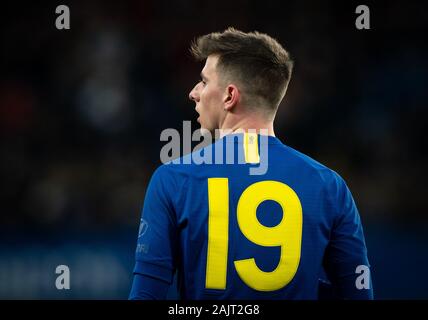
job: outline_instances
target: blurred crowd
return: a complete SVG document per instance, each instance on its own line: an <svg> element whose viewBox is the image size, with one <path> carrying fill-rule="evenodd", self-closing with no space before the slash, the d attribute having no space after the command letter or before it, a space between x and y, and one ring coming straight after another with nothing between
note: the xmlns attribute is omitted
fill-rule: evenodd
<svg viewBox="0 0 428 320"><path fill-rule="evenodd" d="M371 7L371 30L360 31L355 28L355 5L323 2L289 1L283 2L211 1L204 4L198 1L143 1L100 2L68 2L71 15L71 30L56 30L55 25L57 3L8 4L1 11L0 110L1 153L0 170L2 189L0 205L0 228L50 230L66 228L91 230L116 228L122 226L137 226L147 184L154 169L160 164L159 155L162 144L159 139L162 130L168 128L181 129L183 120L192 120L193 129L197 128L193 103L188 100L188 93L198 79L201 64L192 61L188 49L190 41L197 36L232 26L245 31L259 30L276 38L289 50L295 61L294 74L276 121L276 134L282 141L325 164L343 176L352 190L363 219L368 222L428 223L424 198L427 193L425 174L427 153L423 143L428 96L426 77L428 73L427 46L423 40L426 21L418 2L405 8L399 5Z"/></svg>

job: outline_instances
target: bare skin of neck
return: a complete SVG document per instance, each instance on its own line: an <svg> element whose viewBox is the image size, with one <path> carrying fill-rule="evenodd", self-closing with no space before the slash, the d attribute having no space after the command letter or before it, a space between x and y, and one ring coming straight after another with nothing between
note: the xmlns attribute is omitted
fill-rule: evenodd
<svg viewBox="0 0 428 320"><path fill-rule="evenodd" d="M263 117L253 114L250 116L239 115L227 112L222 122L219 127L221 133L220 138L227 134L232 133L237 133L248 132L248 130L253 130L249 132L254 132L255 129L258 134L268 135L271 136L275 136L272 120L267 120L263 119Z"/></svg>

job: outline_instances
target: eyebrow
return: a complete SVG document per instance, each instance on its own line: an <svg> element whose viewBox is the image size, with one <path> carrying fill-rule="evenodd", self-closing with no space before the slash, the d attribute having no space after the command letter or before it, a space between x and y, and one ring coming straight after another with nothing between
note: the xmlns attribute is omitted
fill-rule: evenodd
<svg viewBox="0 0 428 320"><path fill-rule="evenodd" d="M201 71L200 76L203 80L207 80L207 79L203 73Z"/></svg>

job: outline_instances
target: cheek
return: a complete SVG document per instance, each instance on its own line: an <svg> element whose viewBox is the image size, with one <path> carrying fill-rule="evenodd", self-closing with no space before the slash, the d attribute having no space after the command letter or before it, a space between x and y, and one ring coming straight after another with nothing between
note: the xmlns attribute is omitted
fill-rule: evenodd
<svg viewBox="0 0 428 320"><path fill-rule="evenodd" d="M210 88L205 88L205 89L201 94L201 101L203 101L204 107L207 111L213 111L219 103L220 102L220 98L217 92L209 89Z"/></svg>
<svg viewBox="0 0 428 320"><path fill-rule="evenodd" d="M207 90L203 90L201 93L200 97L201 105L202 109L206 112L208 112L211 108L211 101L212 99L209 91Z"/></svg>
<svg viewBox="0 0 428 320"><path fill-rule="evenodd" d="M200 97L202 102L203 101L205 103L209 102L210 98L210 93L208 88L204 88L201 92Z"/></svg>

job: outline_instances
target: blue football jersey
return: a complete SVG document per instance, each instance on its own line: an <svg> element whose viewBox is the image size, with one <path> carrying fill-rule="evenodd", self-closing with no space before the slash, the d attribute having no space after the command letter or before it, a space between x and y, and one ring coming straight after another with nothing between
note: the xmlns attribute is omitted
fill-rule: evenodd
<svg viewBox="0 0 428 320"><path fill-rule="evenodd" d="M344 181L337 173L305 155L284 144L277 137L243 133L225 136L208 146L160 167L153 174L146 193L137 243L134 273L171 283L177 271L179 295L184 299L318 299L320 277L326 273L332 284L339 283L339 290L354 290L357 297L371 297L371 283L362 287L355 284L359 275L356 270L361 266L369 267L365 242L359 214L350 191ZM340 279L348 279L348 285L340 284Z"/></svg>

